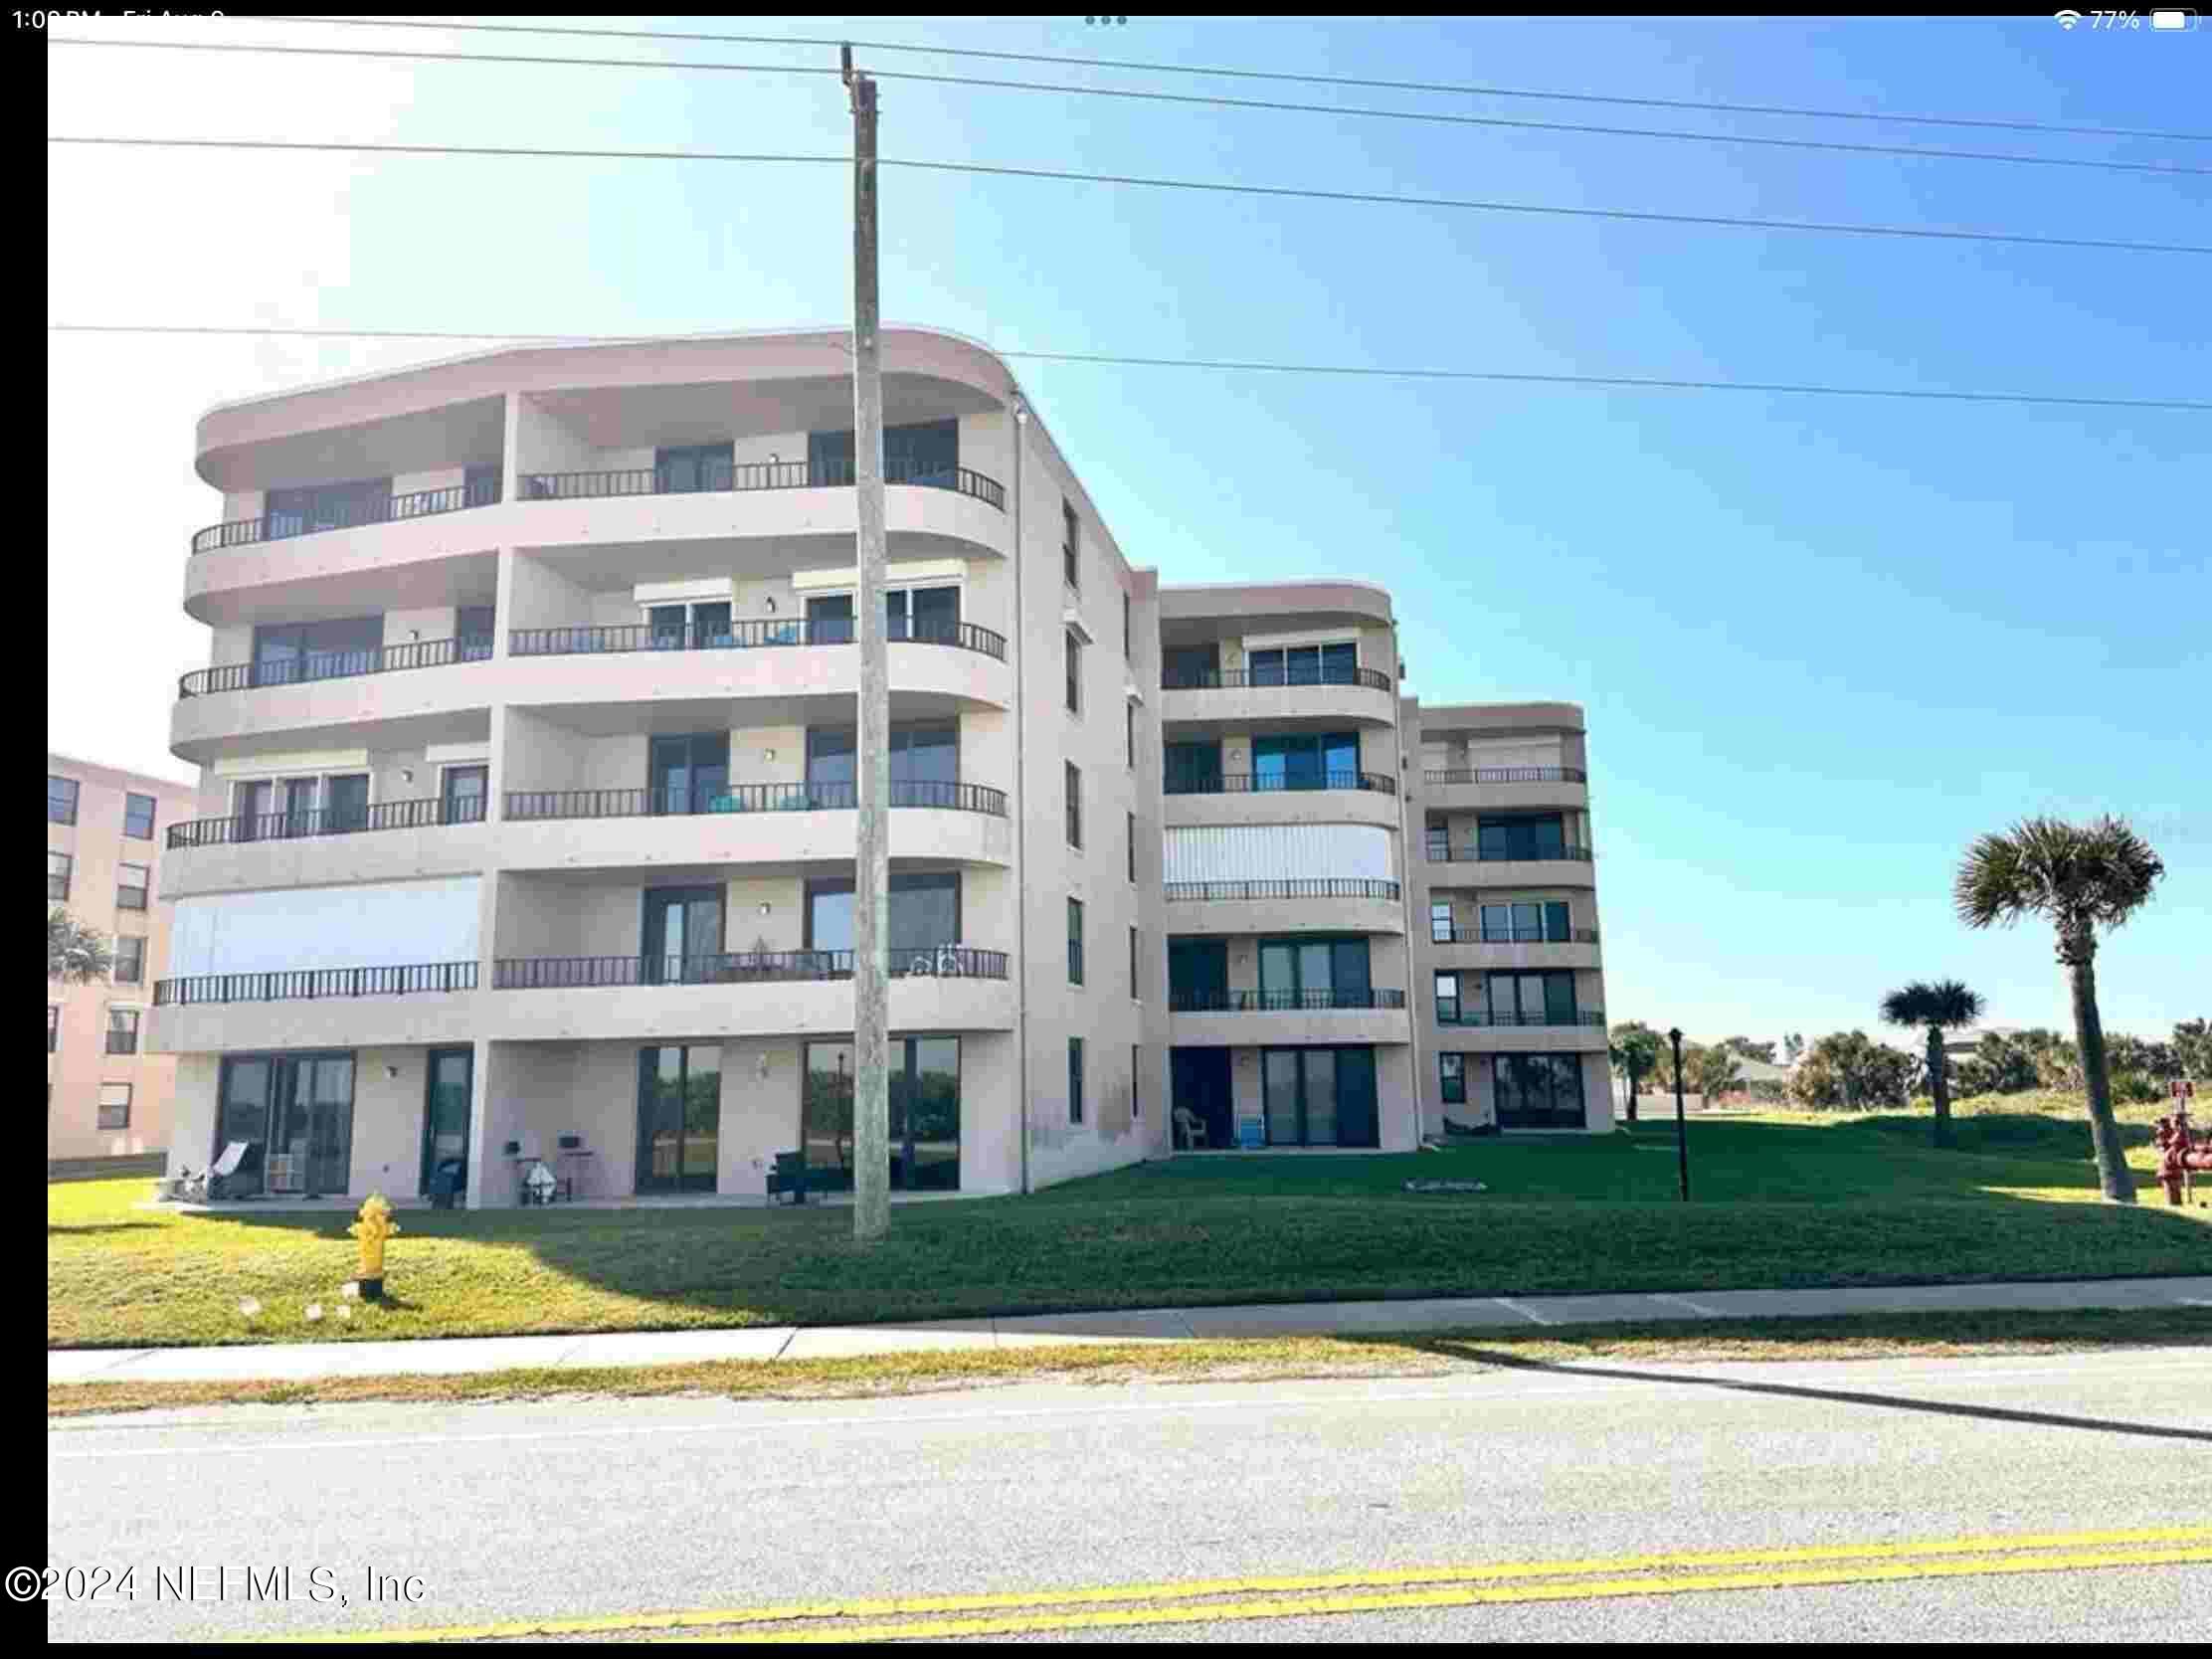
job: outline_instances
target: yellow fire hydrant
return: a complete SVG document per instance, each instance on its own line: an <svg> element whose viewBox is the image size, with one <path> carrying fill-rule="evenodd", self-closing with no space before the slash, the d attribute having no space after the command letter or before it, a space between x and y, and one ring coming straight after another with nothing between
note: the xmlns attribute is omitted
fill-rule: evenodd
<svg viewBox="0 0 2212 1659"><path fill-rule="evenodd" d="M391 1218L391 1204L381 1194L372 1194L362 1204L356 1221L346 1230L358 1240L360 1296L366 1301L381 1301L383 1291L385 1241L402 1230Z"/></svg>

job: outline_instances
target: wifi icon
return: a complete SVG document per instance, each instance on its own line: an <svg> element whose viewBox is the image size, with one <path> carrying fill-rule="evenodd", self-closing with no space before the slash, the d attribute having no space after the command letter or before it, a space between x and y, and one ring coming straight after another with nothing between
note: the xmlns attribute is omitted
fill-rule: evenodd
<svg viewBox="0 0 2212 1659"><path fill-rule="evenodd" d="M2054 15L2063 29L2069 31L2082 20L2082 13L2069 9L2059 11Z"/></svg>

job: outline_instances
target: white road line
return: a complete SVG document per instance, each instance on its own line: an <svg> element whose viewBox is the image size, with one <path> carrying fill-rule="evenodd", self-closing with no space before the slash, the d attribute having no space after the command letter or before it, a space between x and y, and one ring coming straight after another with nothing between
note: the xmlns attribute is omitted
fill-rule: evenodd
<svg viewBox="0 0 2212 1659"><path fill-rule="evenodd" d="M1671 1293L1652 1293L1650 1299L1673 1304L1705 1317L1729 1317L1726 1311L1697 1301L1682 1295Z"/></svg>
<svg viewBox="0 0 2212 1659"><path fill-rule="evenodd" d="M1534 1323L1543 1326L1555 1326L1557 1321L1546 1317L1508 1298L1500 1297L1492 1299L1496 1304L1524 1317Z"/></svg>

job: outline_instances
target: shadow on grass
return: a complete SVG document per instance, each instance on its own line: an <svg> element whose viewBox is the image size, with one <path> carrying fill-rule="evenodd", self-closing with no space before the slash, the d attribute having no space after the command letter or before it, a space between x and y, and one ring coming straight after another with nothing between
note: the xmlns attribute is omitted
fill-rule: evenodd
<svg viewBox="0 0 2212 1659"><path fill-rule="evenodd" d="M154 1231L163 1230L162 1223L145 1220L130 1220L114 1222L74 1224L57 1224L50 1222L47 1231L50 1240L57 1238L88 1238L139 1230Z"/></svg>
<svg viewBox="0 0 2212 1659"><path fill-rule="evenodd" d="M1704 1377L1536 1360L1469 1341L1445 1341L1422 1346L1437 1354L1507 1369L1575 1377L1597 1377L1779 1397L1833 1401L1839 1403L2036 1426L2062 1427L2143 1437L2212 1443L2212 1430L1921 1398L1872 1391Z"/></svg>

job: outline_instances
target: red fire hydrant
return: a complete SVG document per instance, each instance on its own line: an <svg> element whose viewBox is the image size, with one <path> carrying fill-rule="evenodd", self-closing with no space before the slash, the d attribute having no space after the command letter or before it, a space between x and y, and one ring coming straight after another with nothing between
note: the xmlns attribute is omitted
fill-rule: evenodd
<svg viewBox="0 0 2212 1659"><path fill-rule="evenodd" d="M2192 1132L2186 1107L2181 1106L2170 1116L2157 1119L2153 1131L2153 1143L2162 1155L2157 1177L2165 1189L2169 1203L2180 1204L2188 1200L2184 1194L2193 1195L2194 1177L2199 1174L2212 1174L2212 1131Z"/></svg>

